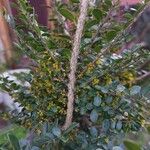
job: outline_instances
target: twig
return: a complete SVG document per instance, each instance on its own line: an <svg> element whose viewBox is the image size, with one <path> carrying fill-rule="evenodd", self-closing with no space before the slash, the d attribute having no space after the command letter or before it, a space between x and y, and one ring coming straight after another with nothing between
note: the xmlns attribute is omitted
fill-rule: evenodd
<svg viewBox="0 0 150 150"><path fill-rule="evenodd" d="M133 81L135 83L141 81L146 78L150 77L150 72L147 72L141 76L137 78Z"/></svg>
<svg viewBox="0 0 150 150"><path fill-rule="evenodd" d="M89 67L89 66L93 65L92 66L96 67L96 63L99 58L106 53L107 53L108 50L119 40L120 40L121 36L125 34L126 33L127 33L131 30L132 26L137 20L141 14L145 9L150 6L150 2L148 2L146 6L144 8L142 12L140 13L135 17L137 19L132 20L129 25L129 26L125 28L127 29L122 30L115 38L108 43L109 44L105 46L107 47L101 48L103 49L99 52L101 53L98 53L96 58L94 58L96 59L92 61L94 62L90 62L79 75L78 77L81 78L86 71Z"/></svg>
<svg viewBox="0 0 150 150"><path fill-rule="evenodd" d="M80 6L80 15L78 21L76 32L74 39L73 48L72 54L70 62L70 71L69 75L68 92L68 96L67 111L66 120L63 127L61 128L64 130L65 130L71 125L73 116L74 106L73 107L74 103L74 94L75 88L76 76L75 76L77 68L77 58L78 60L80 46L82 34L85 22L85 21L87 14L88 4L89 0L82 0Z"/></svg>
<svg viewBox="0 0 150 150"><path fill-rule="evenodd" d="M148 60L145 62L143 62L145 63L141 65L138 69L139 70L143 69L144 67L150 64L150 59Z"/></svg>

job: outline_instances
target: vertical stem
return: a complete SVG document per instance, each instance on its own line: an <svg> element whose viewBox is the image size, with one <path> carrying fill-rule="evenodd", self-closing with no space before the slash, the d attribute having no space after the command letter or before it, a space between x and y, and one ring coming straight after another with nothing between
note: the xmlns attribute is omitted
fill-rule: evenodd
<svg viewBox="0 0 150 150"><path fill-rule="evenodd" d="M48 20L54 16L53 8L54 6L53 7L54 3L53 5L53 0L46 0L46 4L48 13L47 24L48 30L49 28L52 32L55 28L55 25L53 21L50 21Z"/></svg>
<svg viewBox="0 0 150 150"><path fill-rule="evenodd" d="M63 128L65 130L71 125L73 117L74 106L74 102L75 96L74 97L75 87L76 77L77 63L81 41L82 34L84 26L87 13L88 5L89 0L81 0L80 9L80 15L78 19L77 27L75 35L73 44L73 48L70 63L70 71L69 75L68 92L68 96L67 111L66 120L64 125Z"/></svg>

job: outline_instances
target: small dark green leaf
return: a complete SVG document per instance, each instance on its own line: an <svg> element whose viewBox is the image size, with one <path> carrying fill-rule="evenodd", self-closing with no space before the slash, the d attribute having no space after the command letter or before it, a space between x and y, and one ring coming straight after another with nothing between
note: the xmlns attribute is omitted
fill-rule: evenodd
<svg viewBox="0 0 150 150"><path fill-rule="evenodd" d="M54 127L53 129L52 127L52 132L55 136L60 137L61 136L61 132L60 128L56 127Z"/></svg>
<svg viewBox="0 0 150 150"><path fill-rule="evenodd" d="M136 95L136 94L140 93L141 89L141 87L139 86L133 86L130 90L130 94L132 95Z"/></svg>
<svg viewBox="0 0 150 150"><path fill-rule="evenodd" d="M113 39L116 35L117 32L114 30L110 30L112 31L107 32L105 37L107 41L109 41Z"/></svg>
<svg viewBox="0 0 150 150"><path fill-rule="evenodd" d="M93 108L93 104L92 103L88 103L86 106L86 107L88 110L92 110Z"/></svg>
<svg viewBox="0 0 150 150"><path fill-rule="evenodd" d="M111 103L113 99L113 98L114 97L110 96L106 98L106 103Z"/></svg>
<svg viewBox="0 0 150 150"><path fill-rule="evenodd" d="M98 132L96 128L95 127L91 127L90 129L90 133L93 137L97 137L98 136Z"/></svg>
<svg viewBox="0 0 150 150"><path fill-rule="evenodd" d="M101 92L105 94L109 93L108 92L108 88L104 87L101 87Z"/></svg>
<svg viewBox="0 0 150 150"><path fill-rule="evenodd" d="M111 124L111 128L114 129L115 129L116 125L116 121L112 121Z"/></svg>
<svg viewBox="0 0 150 150"><path fill-rule="evenodd" d="M120 84L117 86L117 87L116 91L119 92L123 92L125 90L125 86L124 86Z"/></svg>
<svg viewBox="0 0 150 150"><path fill-rule="evenodd" d="M102 129L106 132L110 127L110 121L107 119L105 119L102 124Z"/></svg>
<svg viewBox="0 0 150 150"><path fill-rule="evenodd" d="M91 114L90 115L90 119L92 122L96 122L98 119L98 114L96 110L92 110Z"/></svg>
<svg viewBox="0 0 150 150"><path fill-rule="evenodd" d="M87 29L87 30L93 26L99 23L98 22L97 20L88 20L88 23L87 21L85 25L85 29Z"/></svg>
<svg viewBox="0 0 150 150"><path fill-rule="evenodd" d="M125 13L124 17L129 20L133 18L133 15L130 13Z"/></svg>
<svg viewBox="0 0 150 150"><path fill-rule="evenodd" d="M103 14L101 10L99 9L94 9L92 13L95 18L99 21L102 19Z"/></svg>
<svg viewBox="0 0 150 150"><path fill-rule="evenodd" d="M116 129L119 130L123 129L122 128L122 121L119 120L116 125Z"/></svg>
<svg viewBox="0 0 150 150"><path fill-rule="evenodd" d="M75 17L72 12L65 8L60 8L59 10L60 14L66 18L67 19L72 20L70 21L75 21Z"/></svg>
<svg viewBox="0 0 150 150"><path fill-rule="evenodd" d="M94 99L94 100L93 104L98 107L99 105L100 107L101 102L101 98L98 96L97 95Z"/></svg>

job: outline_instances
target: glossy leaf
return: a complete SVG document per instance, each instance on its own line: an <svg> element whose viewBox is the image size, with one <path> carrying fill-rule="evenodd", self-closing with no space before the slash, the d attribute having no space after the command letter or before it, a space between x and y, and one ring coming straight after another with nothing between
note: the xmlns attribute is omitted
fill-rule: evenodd
<svg viewBox="0 0 150 150"><path fill-rule="evenodd" d="M99 106L101 105L101 98L98 96L97 95L94 99L94 100L93 104L98 107Z"/></svg>
<svg viewBox="0 0 150 150"><path fill-rule="evenodd" d="M61 132L60 128L56 127L54 127L53 129L52 127L52 132L55 136L60 137L61 136Z"/></svg>
<svg viewBox="0 0 150 150"><path fill-rule="evenodd" d="M130 94L132 95L136 95L136 94L140 93L141 89L141 87L139 86L133 86L130 90Z"/></svg>
<svg viewBox="0 0 150 150"><path fill-rule="evenodd" d="M90 115L90 119L92 122L96 122L98 119L98 114L96 110L92 110L91 114Z"/></svg>
<svg viewBox="0 0 150 150"><path fill-rule="evenodd" d="M97 137L98 136L98 132L96 128L95 127L91 127L90 129L90 133L93 137Z"/></svg>
<svg viewBox="0 0 150 150"><path fill-rule="evenodd" d="M102 129L106 132L110 127L110 121L107 119L105 119L102 124Z"/></svg>
<svg viewBox="0 0 150 150"><path fill-rule="evenodd" d="M125 90L125 86L124 86L120 84L117 86L117 87L116 91L121 92L123 92Z"/></svg>
<svg viewBox="0 0 150 150"><path fill-rule="evenodd" d="M116 124L116 128L117 130L121 130L122 128L122 121L119 120Z"/></svg>

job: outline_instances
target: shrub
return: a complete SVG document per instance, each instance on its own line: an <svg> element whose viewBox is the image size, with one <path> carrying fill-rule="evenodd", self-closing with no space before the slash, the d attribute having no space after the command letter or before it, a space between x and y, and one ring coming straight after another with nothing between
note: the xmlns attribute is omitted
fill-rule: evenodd
<svg viewBox="0 0 150 150"><path fill-rule="evenodd" d="M143 110L143 103L145 98L141 91L141 87L135 84L137 75L137 68L139 64L147 59L148 50L142 49L140 45L136 45L130 50L120 55L114 54L115 50L118 50L124 42L124 40L130 40L127 30L128 22L124 23L117 22L111 17L109 12L115 10L117 6L112 6L111 1L104 1L99 5L89 6L88 12L80 44L80 52L77 63L78 67L75 73L76 85L73 90L75 97L75 101L73 105L73 123L63 131L63 127L67 113L68 91L68 82L72 81L67 79L70 71L69 64L73 52L71 50L75 46L72 41L72 36L65 34L62 23L56 31L49 31L43 27L39 26L36 21L34 11L29 5L26 0L19 0L18 5L21 24L16 26L16 33L20 41L15 46L33 60L36 64L30 74L23 75L23 79L29 82L31 86L28 89L14 83L10 84L7 78L1 80L6 83L0 86L12 95L24 108L22 112L15 116L8 116L13 120L23 125L35 133L29 138L27 138L22 146L32 150L38 147L42 149L99 149L97 148L107 149L111 146L110 150L113 146L114 136L118 135L123 135L127 132L132 131L139 131L144 123ZM71 20L76 28L78 15L75 15L79 9L79 5L78 1L71 1L66 6L59 3L55 6L56 22L60 23L62 16L67 20ZM9 139L13 139L12 135Z"/></svg>

